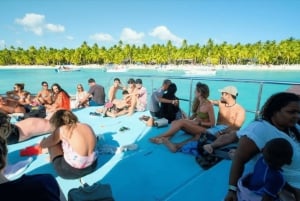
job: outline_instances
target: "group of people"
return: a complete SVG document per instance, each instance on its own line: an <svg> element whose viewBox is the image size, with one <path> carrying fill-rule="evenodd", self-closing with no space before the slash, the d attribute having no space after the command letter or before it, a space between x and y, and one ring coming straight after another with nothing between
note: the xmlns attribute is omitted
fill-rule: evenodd
<svg viewBox="0 0 300 201"><path fill-rule="evenodd" d="M88 92L81 96L78 105L85 106L102 106L107 107L106 114L114 117L125 114L131 114L135 111L144 111L148 105L152 119L167 118L170 124L169 130L149 140L154 143L166 145L172 152L176 152L189 143L198 141L201 135L208 134L216 136L216 140L210 144L203 145L203 149L209 153L213 153L215 149L233 142L238 142L237 148L232 156L232 163L230 171L228 193L225 198L226 201L244 200L249 198L260 200L300 200L300 128L299 124L300 118L300 96L290 92L281 92L274 94L268 99L259 112L259 118L243 128L242 127L246 117L246 110L237 102L238 92L236 86L227 86L219 90L221 95L220 100L209 100L210 91L208 85L200 82L196 84L191 116L186 118L176 118L180 110L179 99L175 94L177 90L176 84L168 80L164 80L161 88L153 92L147 105L147 91L142 85L142 80L129 78L127 87L123 86L119 78L115 78L114 83L109 89L108 101L105 101L105 89L91 78L88 81L90 88ZM7 114L16 111L21 111L21 104L27 104L28 94L21 95L18 90L18 102L14 106L14 111L7 109L8 102L14 100L11 92L6 99L1 98L0 111L0 170L4 169L6 165L7 148L6 144L14 144L28 139L35 136L52 133L39 142L40 147L48 150L52 164L58 175L67 179L79 178L94 171L97 165L97 155L95 151L97 139L93 130L88 124L79 123L77 116L69 108L57 107L49 119L39 118L29 118L12 124ZM48 83L42 82L43 90L36 96L35 100L44 105L54 105L49 96L57 96L54 100L63 99L58 92L67 93L57 84L51 85L52 93L48 89ZM58 184L48 175L41 176L23 176L15 186L36 180L44 181L46 177L54 187L50 189L43 187L42 191L46 191L59 198L61 194ZM192 136L180 143L174 143L171 139L181 129ZM0 190L7 188L1 186L9 186L10 183L1 172L0 177ZM252 172L245 172L245 166L254 164ZM118 100L116 94L118 90L122 90L123 98ZM214 106L218 106L218 114L215 118ZM114 110L110 110L110 106L104 106L108 103L112 103ZM20 91L24 90L24 86L15 85ZM78 91L84 91L82 85L78 85Z"/></svg>
<svg viewBox="0 0 300 201"><path fill-rule="evenodd" d="M228 193L225 198L226 201L245 200L275 200L279 199L286 200L300 200L300 168L299 163L300 155L300 128L299 124L300 118L300 96L294 93L288 92L282 92L272 95L266 102L259 113L259 118L255 120L244 128L241 128L245 120L246 111L237 101L238 92L236 87L232 86L228 86L218 91L222 94L220 100L208 100L209 94L209 89L207 85L200 82L196 84L195 97L192 107L193 114L187 119L174 120L167 131L150 139L151 142L158 144L164 144L173 152L177 152L188 143L197 142L202 135L208 134L216 136L216 140L209 144L203 145L203 149L209 153L213 153L215 149L234 142L238 142L237 148L232 155L232 166L230 172ZM180 129L193 136L182 142L176 143L171 142L171 139ZM253 171L247 174L243 171L245 166L250 161L256 161L258 155L263 155L257 162ZM219 106L218 115L215 122L214 110L213 105ZM153 111L152 116L158 116Z"/></svg>
<svg viewBox="0 0 300 201"><path fill-rule="evenodd" d="M197 141L203 133L208 133L222 139L225 135L227 136L241 128L242 125L245 120L245 110L242 106L237 103L236 99L238 95L237 87L231 86L227 86L220 90L221 94L220 100L209 100L208 98L210 93L209 88L205 83L197 82L195 90L195 95L192 106L192 115L188 118L183 118L173 121L170 126L170 129L163 133L157 136L149 139L151 142L159 144L163 143L173 152L177 152L183 146L191 141ZM193 136L192 137L182 142L178 143L172 143L170 140L180 129ZM206 145L205 149L209 152L212 153L213 146L218 147L210 143L210 145ZM217 120L215 120L215 114L213 105L217 105L219 109L218 113ZM230 143L234 141L234 139L230 139ZM223 141L220 146L224 144ZM228 137L225 139L228 140Z"/></svg>
<svg viewBox="0 0 300 201"><path fill-rule="evenodd" d="M97 110L97 112L102 113L106 116L113 117L117 117L123 115L131 115L136 111L145 111L147 108L147 90L143 85L142 79L138 78L138 79L129 78L127 82L127 86L122 85L122 84L119 78L114 78L114 80L113 84L109 89L108 96L108 100L104 106L104 107ZM118 90L122 90L122 98L118 98L117 95Z"/></svg>

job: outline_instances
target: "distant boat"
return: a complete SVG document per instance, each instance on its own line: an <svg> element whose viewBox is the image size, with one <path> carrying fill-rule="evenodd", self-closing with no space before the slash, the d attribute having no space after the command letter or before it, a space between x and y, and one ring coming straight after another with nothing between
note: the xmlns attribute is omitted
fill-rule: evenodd
<svg viewBox="0 0 300 201"><path fill-rule="evenodd" d="M186 69L185 71L185 75L188 76L215 76L216 74L216 69L212 68L193 68L191 69Z"/></svg>
<svg viewBox="0 0 300 201"><path fill-rule="evenodd" d="M80 71L81 69L77 67L64 66L60 66L54 70L57 72L67 72Z"/></svg>
<svg viewBox="0 0 300 201"><path fill-rule="evenodd" d="M106 70L106 72L112 73L121 72L127 72L128 70L129 69L125 66L110 66L112 67L107 67Z"/></svg>

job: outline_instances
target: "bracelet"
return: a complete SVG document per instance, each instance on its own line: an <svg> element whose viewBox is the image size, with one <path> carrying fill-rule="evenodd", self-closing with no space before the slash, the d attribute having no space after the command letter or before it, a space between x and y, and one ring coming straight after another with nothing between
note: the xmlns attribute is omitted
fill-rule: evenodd
<svg viewBox="0 0 300 201"><path fill-rule="evenodd" d="M174 102L176 101L172 100L172 104L176 103Z"/></svg>
<svg viewBox="0 0 300 201"><path fill-rule="evenodd" d="M229 185L228 189L229 191L233 191L236 192L237 191L237 187L233 185Z"/></svg>

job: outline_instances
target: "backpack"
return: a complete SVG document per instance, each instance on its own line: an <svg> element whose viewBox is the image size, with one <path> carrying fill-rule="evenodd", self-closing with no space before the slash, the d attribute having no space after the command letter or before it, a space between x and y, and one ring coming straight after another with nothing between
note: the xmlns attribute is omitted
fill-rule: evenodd
<svg viewBox="0 0 300 201"><path fill-rule="evenodd" d="M26 119L27 118L32 117L45 118L46 116L46 107L44 105L40 105L36 106L27 105L25 106L26 112L23 117L19 118L18 120Z"/></svg>

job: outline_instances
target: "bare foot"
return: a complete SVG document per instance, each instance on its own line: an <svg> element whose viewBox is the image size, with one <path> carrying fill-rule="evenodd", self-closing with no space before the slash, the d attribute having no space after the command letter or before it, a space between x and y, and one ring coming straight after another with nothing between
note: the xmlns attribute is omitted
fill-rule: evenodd
<svg viewBox="0 0 300 201"><path fill-rule="evenodd" d="M153 143L158 144L162 144L163 142L163 137L155 137L148 139Z"/></svg>
<svg viewBox="0 0 300 201"><path fill-rule="evenodd" d="M166 138L162 138L163 143L168 147L170 151L175 153L176 152L178 151L178 147L176 146L177 145L171 142Z"/></svg>
<svg viewBox="0 0 300 201"><path fill-rule="evenodd" d="M154 123L154 119L151 117L146 121L145 121L147 126L152 127Z"/></svg>
<svg viewBox="0 0 300 201"><path fill-rule="evenodd" d="M205 144L204 146L203 144L203 149L210 154L212 154L214 150L212 146L210 145L212 144Z"/></svg>

